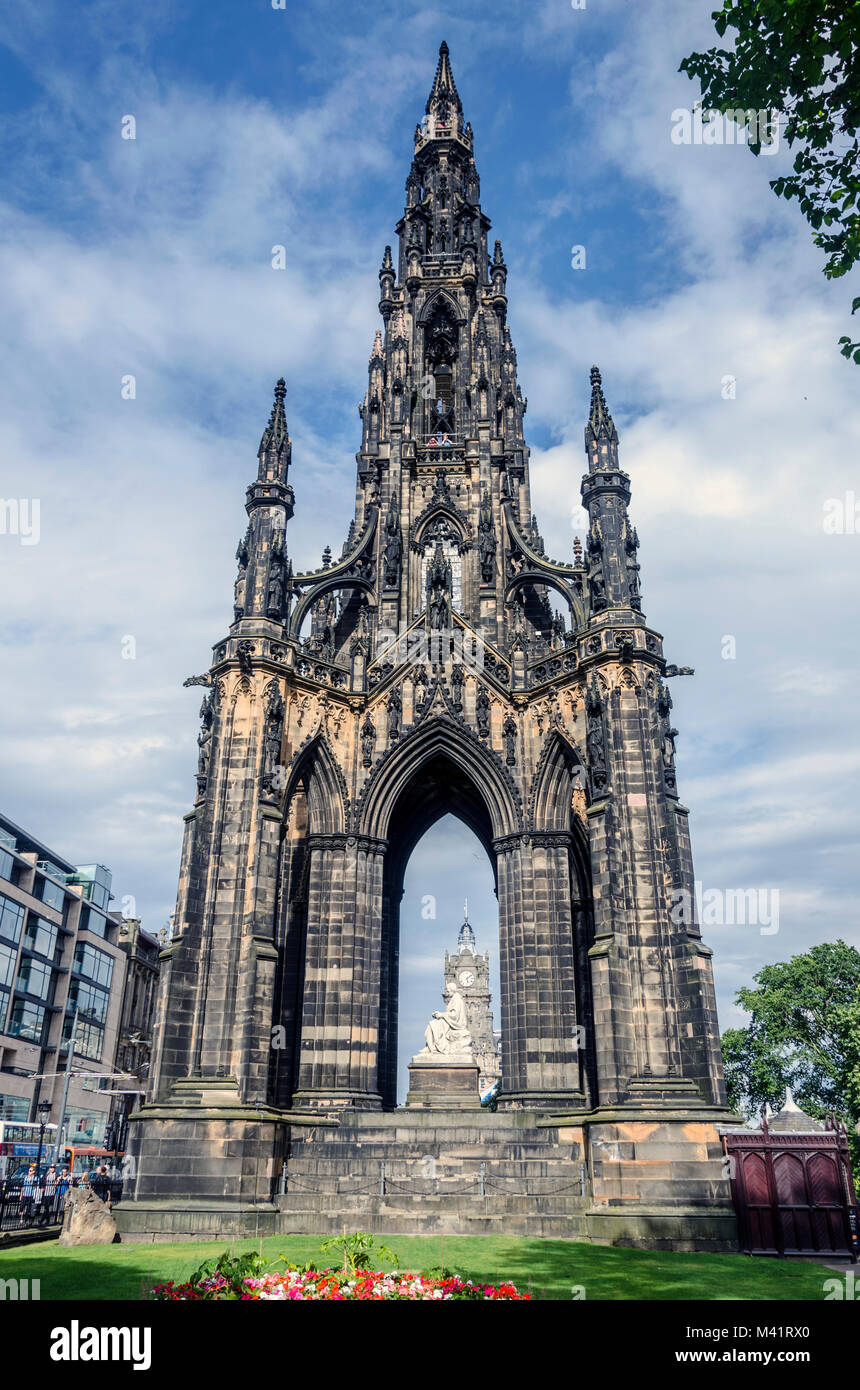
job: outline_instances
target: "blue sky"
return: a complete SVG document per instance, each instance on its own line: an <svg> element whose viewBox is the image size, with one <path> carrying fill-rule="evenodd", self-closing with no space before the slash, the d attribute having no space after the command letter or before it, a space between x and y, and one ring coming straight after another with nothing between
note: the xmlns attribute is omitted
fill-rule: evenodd
<svg viewBox="0 0 860 1390"><path fill-rule="evenodd" d="M709 927L723 1026L740 1021L731 996L763 964L840 935L857 943L857 533L825 533L825 502L859 490L858 372L835 349L856 284L827 285L801 216L767 188L787 154L756 160L742 146L682 147L671 142L671 113L697 96L677 65L690 50L713 43L709 0L589 0L583 11L562 0L476 5L236 3L60 4L47 0L0 15L0 149L5 175L0 204L0 496L41 499L39 544L0 534L3 809L64 855L113 868L117 903L129 894L152 929L173 909L183 813L192 801L199 691L181 689L184 677L203 670L230 617L235 546L274 378L286 375L297 506L288 541L298 567L314 565L326 543L339 550L350 518L360 398L377 318L377 266L401 211L412 142L443 37L475 136L483 204L506 251L511 326L525 395L535 503L549 553L565 559L582 519L577 505L590 363L599 361L633 489L631 513L640 533L645 614L666 636L668 660L696 667L696 679L673 682L681 796L691 807L696 870L704 889L779 891L779 931L716 923ZM443 822L414 853L404 903L403 1051L414 1051L441 984L441 952L454 941L466 892L481 944L494 949L494 907L486 864L457 823ZM424 894L438 895L436 921L419 916ZM287 269L271 270L272 245L286 245ZM571 246L586 246L586 270L571 269ZM121 140L122 117L135 115L137 139ZM121 399L121 377L136 377L136 399ZM135 637L135 660L121 657L126 636Z"/></svg>

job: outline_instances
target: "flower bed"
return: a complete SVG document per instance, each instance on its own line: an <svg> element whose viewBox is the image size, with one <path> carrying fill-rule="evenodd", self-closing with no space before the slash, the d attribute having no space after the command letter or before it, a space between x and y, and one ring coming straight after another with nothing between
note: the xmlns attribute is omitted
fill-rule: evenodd
<svg viewBox="0 0 860 1390"><path fill-rule="evenodd" d="M289 1269L284 1271L244 1277L238 1285L219 1275L181 1283L170 1281L153 1289L153 1298L163 1301L202 1301L225 1300L256 1301L388 1300L411 1301L445 1301L467 1299L482 1301L527 1301L531 1295L518 1292L513 1284L507 1283L498 1286L475 1284L458 1276L439 1278L401 1272Z"/></svg>

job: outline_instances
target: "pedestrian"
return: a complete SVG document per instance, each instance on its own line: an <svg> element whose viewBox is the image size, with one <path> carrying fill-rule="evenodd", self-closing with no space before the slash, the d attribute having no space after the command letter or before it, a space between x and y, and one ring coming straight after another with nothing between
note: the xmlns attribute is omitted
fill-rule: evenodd
<svg viewBox="0 0 860 1390"><path fill-rule="evenodd" d="M35 1164L31 1164L22 1184L19 1206L19 1226L26 1226L32 1219L33 1209L39 1193L39 1179Z"/></svg>
<svg viewBox="0 0 860 1390"><path fill-rule="evenodd" d="M58 1214L62 1214L64 1210L66 1196L71 1185L71 1179L68 1167L64 1165L58 1178L57 1191L57 1198Z"/></svg>
<svg viewBox="0 0 860 1390"><path fill-rule="evenodd" d="M39 1225L47 1225L54 1218L57 1198L58 1177L55 1165L51 1164L46 1172L42 1187Z"/></svg>
<svg viewBox="0 0 860 1390"><path fill-rule="evenodd" d="M103 1201L110 1207L110 1178L106 1167L103 1163L93 1174L90 1185L93 1193Z"/></svg>

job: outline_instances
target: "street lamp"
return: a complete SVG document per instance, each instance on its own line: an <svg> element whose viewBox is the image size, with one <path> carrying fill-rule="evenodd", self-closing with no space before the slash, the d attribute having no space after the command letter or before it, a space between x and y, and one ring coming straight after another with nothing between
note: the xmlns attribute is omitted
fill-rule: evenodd
<svg viewBox="0 0 860 1390"><path fill-rule="evenodd" d="M36 1168L38 1176L40 1169L44 1135L48 1116L51 1109L51 1102L44 1098L39 1104L37 1108L39 1117L40 1128L39 1133L39 1142Z"/></svg>

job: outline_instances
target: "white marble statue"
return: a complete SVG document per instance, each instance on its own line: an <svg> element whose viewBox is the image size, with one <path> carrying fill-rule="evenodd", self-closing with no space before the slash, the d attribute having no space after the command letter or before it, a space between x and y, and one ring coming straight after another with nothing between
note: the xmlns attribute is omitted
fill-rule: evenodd
<svg viewBox="0 0 860 1390"><path fill-rule="evenodd" d="M472 1051L472 1038L468 1028L468 1019L466 1005L462 995L450 986L445 991L447 1006L444 1012L434 1012L425 1031L425 1048L416 1056L438 1058L468 1057L471 1061Z"/></svg>

